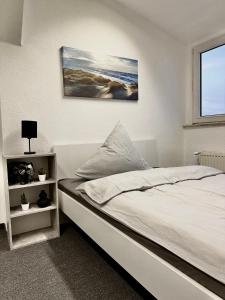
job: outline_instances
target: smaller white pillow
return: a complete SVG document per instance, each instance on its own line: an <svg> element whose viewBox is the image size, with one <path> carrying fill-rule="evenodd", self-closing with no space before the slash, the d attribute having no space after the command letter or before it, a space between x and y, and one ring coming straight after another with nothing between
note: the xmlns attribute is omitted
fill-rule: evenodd
<svg viewBox="0 0 225 300"><path fill-rule="evenodd" d="M120 173L138 170L143 170L149 168L147 163L141 156L135 148L131 140L126 131L120 122L115 126L115 127L104 143L93 156L78 169L75 173L75 175L82 177L86 179L95 179L115 174Z"/></svg>

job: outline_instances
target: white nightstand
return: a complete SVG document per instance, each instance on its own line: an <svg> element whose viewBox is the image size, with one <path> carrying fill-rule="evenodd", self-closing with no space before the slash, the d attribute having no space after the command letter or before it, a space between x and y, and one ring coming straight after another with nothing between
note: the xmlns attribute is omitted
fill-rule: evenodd
<svg viewBox="0 0 225 300"><path fill-rule="evenodd" d="M57 185L56 162L56 153L38 153L40 154L22 155L4 155L4 168L5 190L6 208L7 228L10 250L15 249L54 238L59 237L59 221L58 204ZM35 180L30 183L22 185L18 184L12 185L8 185L8 164L14 161L32 162L35 172ZM40 208L36 205L41 190L45 190L51 201L51 205L44 208ZM22 193L26 193L25 194L30 203L30 209L26 211L22 211L20 203L20 198ZM43 167L47 172L48 176L44 182L39 182L37 175L37 170Z"/></svg>

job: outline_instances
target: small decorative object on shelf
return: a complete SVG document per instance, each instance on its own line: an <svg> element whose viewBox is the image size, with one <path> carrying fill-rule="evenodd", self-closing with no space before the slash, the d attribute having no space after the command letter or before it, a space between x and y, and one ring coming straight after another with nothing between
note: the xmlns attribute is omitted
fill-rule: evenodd
<svg viewBox="0 0 225 300"><path fill-rule="evenodd" d="M25 211L29 209L29 203L25 195L25 193L22 193L21 198L21 206L23 211Z"/></svg>
<svg viewBox="0 0 225 300"><path fill-rule="evenodd" d="M24 184L31 183L34 179L34 171L33 164L30 162L19 161L15 161L8 164L8 177L9 185L18 184L18 183L22 185Z"/></svg>
<svg viewBox="0 0 225 300"><path fill-rule="evenodd" d="M49 206L51 203L50 199L47 198L47 193L43 190L42 190L39 195L39 200L37 202L38 207L43 208Z"/></svg>
<svg viewBox="0 0 225 300"><path fill-rule="evenodd" d="M38 170L38 175L39 181L43 182L44 181L46 180L46 173L47 173L45 169L43 168L42 168Z"/></svg>

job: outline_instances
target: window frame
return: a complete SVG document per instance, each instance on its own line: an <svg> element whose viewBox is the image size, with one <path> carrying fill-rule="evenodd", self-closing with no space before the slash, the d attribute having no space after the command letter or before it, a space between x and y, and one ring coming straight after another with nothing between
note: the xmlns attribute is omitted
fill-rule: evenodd
<svg viewBox="0 0 225 300"><path fill-rule="evenodd" d="M225 35L224 35L203 43L193 48L192 55L192 60L193 64L192 71L193 69L192 80L193 103L193 107L192 122L193 124L212 123L225 122L225 114L208 116L201 116L201 53L211 50L212 50L221 46L225 45Z"/></svg>

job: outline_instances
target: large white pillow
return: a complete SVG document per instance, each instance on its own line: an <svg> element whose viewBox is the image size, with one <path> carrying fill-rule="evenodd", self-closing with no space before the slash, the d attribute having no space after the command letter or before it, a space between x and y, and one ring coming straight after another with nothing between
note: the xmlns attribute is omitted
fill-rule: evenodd
<svg viewBox="0 0 225 300"><path fill-rule="evenodd" d="M141 156L135 148L131 140L126 131L120 122L119 122L107 138L103 145L98 149L96 153L75 172L76 175L87 179L95 179L115 174L120 173L137 170L143 170L149 168L147 163Z"/></svg>

